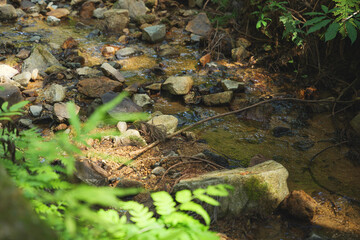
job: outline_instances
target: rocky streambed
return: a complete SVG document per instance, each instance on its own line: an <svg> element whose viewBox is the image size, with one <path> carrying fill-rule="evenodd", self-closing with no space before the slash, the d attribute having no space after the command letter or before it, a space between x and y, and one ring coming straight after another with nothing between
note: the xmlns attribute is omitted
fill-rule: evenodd
<svg viewBox="0 0 360 240"><path fill-rule="evenodd" d="M122 91L129 91L129 97L108 114L113 116L125 112L147 112L151 115L146 124L140 125L120 122L115 126L104 126L96 131L118 128L119 136L113 137L105 136L100 140L89 140L89 148L84 149L84 156L77 164L77 177L88 184L124 187L142 186L150 190L165 190L169 191L186 186L188 180L208 172L210 180L216 178L216 173L211 172L225 168L235 168L228 173L245 178L234 177L232 184L242 186L232 197L238 208L235 212L228 202L223 202L225 211L234 211L231 219L222 220L214 227L217 231L226 233L232 239L355 239L360 233L357 223L360 215L355 202L360 200L359 166L345 157L349 150L346 146L333 147L317 156L322 150L335 145L335 132L329 115L332 105L327 103L311 104L277 101L262 105L242 113L212 120L204 123L151 149L129 165L130 153L164 136L207 117L242 108L266 99L292 97L299 97L298 89L293 86L292 76L288 74L272 74L263 69L254 67L250 41L242 36L232 39L233 44L223 43L222 53L227 57L219 59L207 53L205 46L214 30L207 16L189 0L192 9L175 1L161 1L157 7L150 1L123 1L111 2L74 0L57 2L39 1L23 1L0 4L0 77L4 91L0 92L1 102L8 101L12 104L22 100L29 100L26 114L17 120L18 127L27 128L38 127L44 136L50 136L57 131L70 131L66 102L73 101L77 106L78 113L83 121L101 105L109 101ZM303 217L313 224L280 219L277 215L271 215L270 220L259 220L266 210L272 212L278 204L288 194L288 190L303 190L311 196L310 200L302 195L310 210ZM277 200L260 201L261 205L256 205L259 198L248 193L255 189L261 192L267 187L252 178L265 173L260 179L275 189L270 190ZM252 209L258 209L248 222L236 217L245 214L250 214ZM203 182L193 179L193 186L205 186L211 182L204 177ZM140 202L150 204L147 194L134 197ZM236 227L230 227L237 222L243 226L235 231ZM156 132L148 126L157 126L161 129ZM273 176L277 170L282 174ZM245 196L241 201L236 196ZM252 195L254 202L248 201ZM253 166L247 170L242 167ZM325 94L323 98L332 97Z"/></svg>

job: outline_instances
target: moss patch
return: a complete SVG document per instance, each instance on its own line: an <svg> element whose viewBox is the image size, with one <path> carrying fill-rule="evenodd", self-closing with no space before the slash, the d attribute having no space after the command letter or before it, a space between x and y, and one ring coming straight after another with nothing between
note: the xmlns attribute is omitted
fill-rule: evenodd
<svg viewBox="0 0 360 240"><path fill-rule="evenodd" d="M266 183L265 182L261 182L258 178L254 177L252 177L246 181L244 185L246 193L249 198L249 200L256 201L257 201L261 198L263 198L267 196L268 194L268 187Z"/></svg>

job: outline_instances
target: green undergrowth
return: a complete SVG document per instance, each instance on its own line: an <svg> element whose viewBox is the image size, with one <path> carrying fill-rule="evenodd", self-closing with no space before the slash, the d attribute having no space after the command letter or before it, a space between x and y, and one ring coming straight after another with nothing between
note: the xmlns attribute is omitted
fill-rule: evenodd
<svg viewBox="0 0 360 240"><path fill-rule="evenodd" d="M101 137L98 132L93 133L93 129L104 120L107 112L118 104L127 94L121 94L109 103L98 108L95 112L85 123L81 123L76 113L74 103L68 103L68 110L70 114L71 134L63 132L57 133L50 139L45 139L40 136L37 129L19 131L12 120L15 115L22 115L22 109L28 102L21 102L10 107L7 103L3 104L0 113L0 119L2 123L2 128L0 153L1 157L0 163L4 166L8 174L20 189L40 219L44 220L44 227L47 225L55 231L60 239L97 239L220 239L214 232L209 231L210 218L207 212L195 201L199 200L215 206L220 203L212 197L227 196L230 186L224 185L210 186L206 189L198 189L194 191L184 190L177 192L174 198L166 192L156 192L151 194L155 208L155 213L143 205L133 201L122 201L122 197L139 193L141 189L123 189L107 187L98 187L72 183L66 180L71 178L75 170L75 160L82 155L81 147L87 146L88 139ZM140 114L121 115L121 120L132 121L148 117ZM196 219L187 213L195 212L201 220Z"/></svg>

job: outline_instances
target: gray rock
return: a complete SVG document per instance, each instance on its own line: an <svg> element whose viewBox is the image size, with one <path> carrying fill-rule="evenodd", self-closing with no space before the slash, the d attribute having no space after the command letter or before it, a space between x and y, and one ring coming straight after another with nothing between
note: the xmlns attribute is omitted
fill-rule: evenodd
<svg viewBox="0 0 360 240"><path fill-rule="evenodd" d="M39 117L40 116L43 109L42 105L33 105L31 106L30 106L29 110L32 116L37 117Z"/></svg>
<svg viewBox="0 0 360 240"><path fill-rule="evenodd" d="M140 146L144 146L146 145L146 141L143 139L138 131L134 129L128 129L120 136L116 136L114 139L114 145L117 146L127 146L131 145Z"/></svg>
<svg viewBox="0 0 360 240"><path fill-rule="evenodd" d="M152 84L151 84L145 87L145 88L150 90L159 91L161 90L162 84L160 83L154 83Z"/></svg>
<svg viewBox="0 0 360 240"><path fill-rule="evenodd" d="M88 67L85 67L81 68L77 68L76 71L79 76L88 77L92 77L96 76L101 75L101 71L98 70L93 68Z"/></svg>
<svg viewBox="0 0 360 240"><path fill-rule="evenodd" d="M161 57L176 57L180 55L180 54L179 50L174 47L171 46L167 44L163 45L162 44L159 48L158 55Z"/></svg>
<svg viewBox="0 0 360 240"><path fill-rule="evenodd" d="M19 122L20 125L29 129L34 128L35 126L32 121L31 119L20 119Z"/></svg>
<svg viewBox="0 0 360 240"><path fill-rule="evenodd" d="M159 167L161 166L154 168L151 173L157 176L160 176L164 174L166 170L165 169L164 167Z"/></svg>
<svg viewBox="0 0 360 240"><path fill-rule="evenodd" d="M122 132L122 134L126 132L127 128L127 124L128 123L124 122L121 121L117 123L117 127L120 132L121 134Z"/></svg>
<svg viewBox="0 0 360 240"><path fill-rule="evenodd" d="M47 19L47 23L52 26L54 26L59 25L61 20L60 19L55 17L56 16L48 16Z"/></svg>
<svg viewBox="0 0 360 240"><path fill-rule="evenodd" d="M16 10L17 19L18 18L25 16L26 14L22 9L18 8Z"/></svg>
<svg viewBox="0 0 360 240"><path fill-rule="evenodd" d="M15 76L15 75L19 73L18 70L15 69L9 66L4 64L0 64L0 78L9 79L10 79Z"/></svg>
<svg viewBox="0 0 360 240"><path fill-rule="evenodd" d="M351 127L355 130L358 135L360 135L360 113L358 113L350 122Z"/></svg>
<svg viewBox="0 0 360 240"><path fill-rule="evenodd" d="M177 127L178 123L178 119L175 117L171 115L159 115L161 116L156 116L147 122L164 130L166 130L167 134L171 134L174 133Z"/></svg>
<svg viewBox="0 0 360 240"><path fill-rule="evenodd" d="M45 100L51 103L64 101L66 94L66 88L60 85L56 84L53 84L47 88L44 92Z"/></svg>
<svg viewBox="0 0 360 240"><path fill-rule="evenodd" d="M227 91L218 93L206 95L203 96L203 101L205 105L209 106L213 106L227 104L231 101L233 96L233 92L231 91Z"/></svg>
<svg viewBox="0 0 360 240"><path fill-rule="evenodd" d="M184 95L188 93L192 87L194 82L191 76L180 76L182 77L174 76L170 76L162 85L162 89L169 91L171 94L176 95Z"/></svg>
<svg viewBox="0 0 360 240"><path fill-rule="evenodd" d="M112 117L117 118L120 114L120 117L123 113L130 112L141 112L142 110L142 108L136 104L130 99L128 98L124 98L122 102L120 103L114 108L113 109L108 111L108 112ZM118 94L119 93L110 92L103 94L101 97L101 99L103 103L104 104L114 99Z"/></svg>
<svg viewBox="0 0 360 240"><path fill-rule="evenodd" d="M199 35L195 34L191 34L190 37L191 41L194 42L200 42L203 37Z"/></svg>
<svg viewBox="0 0 360 240"><path fill-rule="evenodd" d="M5 5L0 6L0 20L3 21L8 21L15 20L17 17L17 13L14 7L13 6L9 4L5 4Z"/></svg>
<svg viewBox="0 0 360 240"><path fill-rule="evenodd" d="M39 44L34 47L30 56L30 57L25 60L23 64L23 71L27 71L31 72L35 69L37 69L41 72L43 72L49 67L53 65L57 65L61 66L61 65L58 61L50 52L44 45Z"/></svg>
<svg viewBox="0 0 360 240"><path fill-rule="evenodd" d="M104 14L107 10L107 8L98 8L94 10L93 13L93 17L97 18L98 19L102 19L104 18Z"/></svg>
<svg viewBox="0 0 360 240"><path fill-rule="evenodd" d="M70 117L70 115L67 109L67 104L65 103L55 103L54 106L54 113L56 117L59 122L62 122L69 119ZM80 110L80 107L76 105L75 106L76 114L78 114Z"/></svg>
<svg viewBox="0 0 360 240"><path fill-rule="evenodd" d="M119 58L131 56L137 53L137 52L134 48L130 47L126 47L124 48L123 48L117 51L116 54L116 58L121 59Z"/></svg>
<svg viewBox="0 0 360 240"><path fill-rule="evenodd" d="M218 171L205 174L195 178L182 180L174 187L174 192L185 189L194 190L200 188L206 188L211 185L222 184L228 184L234 186L234 191L231 191L228 197L218 199L221 205L216 210L220 217L231 215L236 216L247 214L256 214L266 216L272 213L280 203L289 193L287 185L288 171L280 164L272 160L270 160L249 168L239 168L230 170ZM205 206L208 208L208 212L214 210L211 206Z"/></svg>
<svg viewBox="0 0 360 240"><path fill-rule="evenodd" d="M113 67L108 63L104 63L101 65L101 69L105 75L116 80L120 82L124 82L125 80L125 79L120 72Z"/></svg>
<svg viewBox="0 0 360 240"><path fill-rule="evenodd" d="M110 10L106 10L108 11L104 12L105 24L106 29L110 32L117 33L122 33L124 28L126 28L128 26L129 20L129 14L128 10L122 9L114 9Z"/></svg>
<svg viewBox="0 0 360 240"><path fill-rule="evenodd" d="M131 19L135 19L138 16L145 15L147 11L145 4L143 0L119 0L114 4L113 8L116 9L126 9L129 11L129 15Z"/></svg>
<svg viewBox="0 0 360 240"><path fill-rule="evenodd" d="M18 83L22 86L26 87L29 83L32 76L33 75L29 72L24 72L22 73L17 75L13 77L13 80Z"/></svg>
<svg viewBox="0 0 360 240"><path fill-rule="evenodd" d="M199 35L204 37L208 35L211 31L212 30L212 26L210 21L207 16L206 13L199 13L195 18L188 23L185 29L185 30L194 34Z"/></svg>
<svg viewBox="0 0 360 240"><path fill-rule="evenodd" d="M5 83L4 84L0 84L0 86L2 89L0 92L0 104L1 106L4 102L8 102L10 106L23 100L23 98L19 88L11 84Z"/></svg>
<svg viewBox="0 0 360 240"><path fill-rule="evenodd" d="M75 166L76 170L75 175L77 177L84 182L90 185L100 186L104 186L108 184L108 178L109 174L103 169L94 162L88 159L81 159L83 160L79 160L75 161Z"/></svg>
<svg viewBox="0 0 360 240"><path fill-rule="evenodd" d="M224 80L222 80L221 83L222 86L225 91L235 91L244 90L244 87L245 83L243 82L239 82L226 79Z"/></svg>
<svg viewBox="0 0 360 240"><path fill-rule="evenodd" d="M160 42L161 41L165 38L166 32L166 26L164 25L157 25L153 26L147 27L143 29L142 38L143 40L148 41L152 43Z"/></svg>
<svg viewBox="0 0 360 240"><path fill-rule="evenodd" d="M151 106L154 102L147 94L134 94L132 97L133 102L138 105L138 106L143 107Z"/></svg>

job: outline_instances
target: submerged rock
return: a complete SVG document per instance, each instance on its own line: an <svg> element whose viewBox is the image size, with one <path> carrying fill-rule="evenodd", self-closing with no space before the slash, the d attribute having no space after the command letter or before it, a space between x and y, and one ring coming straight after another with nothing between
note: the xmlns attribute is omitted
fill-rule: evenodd
<svg viewBox="0 0 360 240"><path fill-rule="evenodd" d="M188 93L192 87L193 85L193 80L191 76L180 76L182 77L176 76L170 76L162 85L162 89L169 91L171 94L176 95L184 95Z"/></svg>
<svg viewBox="0 0 360 240"><path fill-rule="evenodd" d="M264 216L271 214L289 193L287 185L288 171L280 164L271 160L249 168L239 168L231 170L218 171L209 173L193 178L182 180L174 186L174 191L186 189L194 190L200 188L206 188L211 185L222 184L228 184L234 186L234 191L230 191L229 197L219 198L220 206L216 207L219 217L231 215L234 216L241 216L245 214L258 214ZM209 211L214 207L205 206Z"/></svg>
<svg viewBox="0 0 360 240"><path fill-rule="evenodd" d="M203 101L205 105L209 106L213 106L227 104L231 101L233 96L233 92L231 91L226 91L224 92L216 93L203 96Z"/></svg>
<svg viewBox="0 0 360 240"><path fill-rule="evenodd" d="M309 139L304 139L306 140L301 140L293 143L292 146L294 148L301 151L306 151L313 147L314 145L314 141L313 141Z"/></svg>
<svg viewBox="0 0 360 240"><path fill-rule="evenodd" d="M185 30L194 34L199 35L204 37L208 35L211 31L212 30L212 26L210 21L207 16L206 13L199 13L195 18L188 23L185 29Z"/></svg>
<svg viewBox="0 0 360 240"><path fill-rule="evenodd" d="M221 83L222 86L225 91L239 91L244 90L244 87L245 83L243 82L239 82L226 79L224 80L222 80Z"/></svg>

